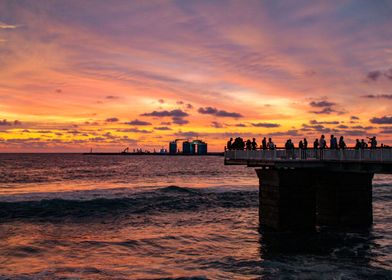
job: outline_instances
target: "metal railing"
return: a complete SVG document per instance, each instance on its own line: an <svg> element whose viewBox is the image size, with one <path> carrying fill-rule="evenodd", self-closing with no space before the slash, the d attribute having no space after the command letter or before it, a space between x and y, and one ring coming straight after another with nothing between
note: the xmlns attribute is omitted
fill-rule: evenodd
<svg viewBox="0 0 392 280"><path fill-rule="evenodd" d="M286 160L295 161L321 160L328 161L358 161L381 162L392 162L392 148L362 149L305 149L297 149L287 150L283 148L278 148L273 150L264 150L260 149L254 150L225 150L225 160L243 160L276 161L288 161Z"/></svg>

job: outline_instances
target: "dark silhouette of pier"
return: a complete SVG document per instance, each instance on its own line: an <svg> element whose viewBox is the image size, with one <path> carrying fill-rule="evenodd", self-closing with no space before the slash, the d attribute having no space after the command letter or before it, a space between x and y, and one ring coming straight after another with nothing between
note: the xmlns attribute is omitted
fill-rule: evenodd
<svg viewBox="0 0 392 280"><path fill-rule="evenodd" d="M372 200L372 181L374 174L392 174L392 149L388 148L366 149L281 149L269 150L226 150L224 159L225 165L243 165L256 168L256 172L259 178L259 197L260 201L259 216L261 227L270 228L278 230L312 230L319 226L324 226L344 228L362 228L371 226L373 221Z"/></svg>

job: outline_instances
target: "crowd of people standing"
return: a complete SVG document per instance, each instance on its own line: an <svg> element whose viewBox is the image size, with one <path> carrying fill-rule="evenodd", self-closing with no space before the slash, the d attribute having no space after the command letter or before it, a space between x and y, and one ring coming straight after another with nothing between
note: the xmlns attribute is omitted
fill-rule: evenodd
<svg viewBox="0 0 392 280"><path fill-rule="evenodd" d="M231 150L254 150L258 149L267 150L272 150L276 149L276 146L272 140L272 138L268 138L268 142L265 136L263 139L259 147L254 137L252 140L249 139L245 141L242 137L238 137L234 139L234 141L232 137L227 143L226 149ZM347 147L343 136L340 136L339 141L334 135L330 135L329 146L327 145L327 141L324 134L318 139L317 137L313 143L313 149L346 149ZM377 148L377 144L376 135L370 138L368 137L369 140L367 144L364 139L356 139L355 149L364 149L368 148L373 149ZM308 149L308 143L307 138L303 138L305 139L299 141L298 148L304 150ZM292 140L288 139L285 144L284 148L287 150L293 150L295 146Z"/></svg>
<svg viewBox="0 0 392 280"><path fill-rule="evenodd" d="M233 138L229 138L231 139L227 142L227 144L226 148L229 150L242 150L246 149L247 150L256 150L257 148L264 149L268 149L272 150L276 148L276 145L272 142L272 138L268 138L268 143L266 137L263 138L262 143L259 148L255 138L252 139L252 141L249 139L245 141L244 141L242 137L237 137L233 142Z"/></svg>

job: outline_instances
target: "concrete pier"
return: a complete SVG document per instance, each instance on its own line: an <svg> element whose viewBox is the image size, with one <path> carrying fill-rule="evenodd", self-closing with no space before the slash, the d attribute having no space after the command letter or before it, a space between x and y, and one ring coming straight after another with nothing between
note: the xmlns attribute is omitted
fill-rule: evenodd
<svg viewBox="0 0 392 280"><path fill-rule="evenodd" d="M256 170L260 182L259 191L260 202L259 207L259 220L262 227L281 231L288 230L312 230L319 226L340 227L338 228L351 227L366 228L372 225L372 183L373 173L333 172L310 169L281 169L263 168Z"/></svg>
<svg viewBox="0 0 392 280"><path fill-rule="evenodd" d="M317 225L337 227L367 227L371 226L373 221L372 202L372 181L374 174L370 173L344 172L319 172L314 183L316 187L316 207Z"/></svg>
<svg viewBox="0 0 392 280"><path fill-rule="evenodd" d="M316 194L312 179L305 170L287 170L265 169L256 169L257 174L260 182L259 191L259 217L260 225L264 227L280 230L288 230L292 229L299 230L310 230L314 228L316 220Z"/></svg>
<svg viewBox="0 0 392 280"><path fill-rule="evenodd" d="M260 181L259 192L259 219L261 228L267 228L282 231L301 231L314 230L319 226L343 228L365 228L371 226L373 221L372 198L372 180L375 173L386 174L392 174L392 149L344 150L317 150L294 150L289 153L281 148L273 150L231 150L225 152L225 165L244 165L255 168Z"/></svg>

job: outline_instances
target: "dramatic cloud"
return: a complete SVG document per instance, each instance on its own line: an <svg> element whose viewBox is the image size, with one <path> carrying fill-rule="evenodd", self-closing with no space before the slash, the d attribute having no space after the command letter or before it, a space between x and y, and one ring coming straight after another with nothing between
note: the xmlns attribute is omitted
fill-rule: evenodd
<svg viewBox="0 0 392 280"><path fill-rule="evenodd" d="M109 95L104 98L108 99L113 100L121 98L119 96Z"/></svg>
<svg viewBox="0 0 392 280"><path fill-rule="evenodd" d="M141 133L145 134L152 133L152 131L137 129L139 128L132 128L128 129L119 129L116 131L121 132L126 132L137 133Z"/></svg>
<svg viewBox="0 0 392 280"><path fill-rule="evenodd" d="M268 136L287 136L296 137L301 136L298 132L298 130L289 130L287 131L277 132L269 133Z"/></svg>
<svg viewBox="0 0 392 280"><path fill-rule="evenodd" d="M334 109L330 107L326 107L320 111L311 111L311 113L316 114L324 114L339 113L339 112Z"/></svg>
<svg viewBox="0 0 392 280"><path fill-rule="evenodd" d="M9 122L5 119L4 118L1 122L0 120L0 126L11 126L12 124L13 123Z"/></svg>
<svg viewBox="0 0 392 280"><path fill-rule="evenodd" d="M214 121L212 123L211 121L211 126L215 128L221 128L225 127L224 124Z"/></svg>
<svg viewBox="0 0 392 280"><path fill-rule="evenodd" d="M108 118L104 121L109 122L117 122L120 120L118 118L114 117L110 118Z"/></svg>
<svg viewBox="0 0 392 280"><path fill-rule="evenodd" d="M200 136L201 135L197 132L192 131L184 132L180 131L174 135L176 136L174 137L181 138L188 138L186 139L196 138Z"/></svg>
<svg viewBox="0 0 392 280"><path fill-rule="evenodd" d="M164 99L159 99L158 102L162 104L166 103L165 102Z"/></svg>
<svg viewBox="0 0 392 280"><path fill-rule="evenodd" d="M146 116L159 117L176 117L180 118L189 116L189 114L179 109L174 109L176 110L166 111L168 110L160 111L154 111L150 113L146 113L140 115L142 116Z"/></svg>
<svg viewBox="0 0 392 280"><path fill-rule="evenodd" d="M382 72L378 70L374 70L376 71L372 71L367 74L367 77L369 80L376 81L382 76Z"/></svg>
<svg viewBox="0 0 392 280"><path fill-rule="evenodd" d="M370 95L366 95L360 96L364 98L375 99L392 99L392 94L383 94L375 95L371 94Z"/></svg>
<svg viewBox="0 0 392 280"><path fill-rule="evenodd" d="M389 69L384 72L384 76L391 80L392 80L392 68Z"/></svg>
<svg viewBox="0 0 392 280"><path fill-rule="evenodd" d="M339 121L324 121L310 120L310 122L309 123L314 125L317 124L335 124L333 125L339 124Z"/></svg>
<svg viewBox="0 0 392 280"><path fill-rule="evenodd" d="M97 137L99 136L90 138L88 139L92 142L102 142L106 141L106 138L102 137Z"/></svg>
<svg viewBox="0 0 392 280"><path fill-rule="evenodd" d="M165 131L173 130L169 127L165 126L161 127L154 127L154 130Z"/></svg>
<svg viewBox="0 0 392 280"><path fill-rule="evenodd" d="M367 74L367 79L368 79L372 81L376 81L380 79L383 76L388 79L391 80L392 80L392 68L388 68L390 69L382 70L378 70L372 71Z"/></svg>
<svg viewBox="0 0 392 280"><path fill-rule="evenodd" d="M213 115L217 113L219 111L215 108L210 107L206 107L204 108L199 108L198 111L199 113L204 114L209 114Z"/></svg>
<svg viewBox="0 0 392 280"><path fill-rule="evenodd" d="M5 140L3 140L10 144L19 144L17 143L30 144L34 143L41 144L38 142L36 142L42 140L41 138L37 137L33 138L31 138L23 139L17 138Z"/></svg>
<svg viewBox="0 0 392 280"><path fill-rule="evenodd" d="M345 130L341 133L344 133L345 136L360 136L365 137L367 135L367 131L363 130Z"/></svg>
<svg viewBox="0 0 392 280"><path fill-rule="evenodd" d="M188 123L189 123L189 121L181 117L173 117L172 120L173 123L176 124L180 125L184 125Z"/></svg>
<svg viewBox="0 0 392 280"><path fill-rule="evenodd" d="M125 124L137 126L147 126L152 124L149 122L143 121L136 119L135 120L128 122L125 123Z"/></svg>
<svg viewBox="0 0 392 280"><path fill-rule="evenodd" d="M238 123L238 124L233 125L236 127L247 127L247 125L242 123Z"/></svg>
<svg viewBox="0 0 392 280"><path fill-rule="evenodd" d="M199 108L198 111L201 114L206 114L213 115L219 117L223 117L240 118L244 116L239 113L233 112L229 112L222 110L218 110L217 108L211 107L206 107L202 108Z"/></svg>
<svg viewBox="0 0 392 280"><path fill-rule="evenodd" d="M70 130L66 129L66 133L69 134L75 135L82 134L82 132L74 129Z"/></svg>
<svg viewBox="0 0 392 280"><path fill-rule="evenodd" d="M300 130L309 131L314 130L318 131L323 129L326 127L323 125L319 125L321 124L316 125L302 124L302 127L304 127Z"/></svg>
<svg viewBox="0 0 392 280"><path fill-rule="evenodd" d="M357 126L353 126L350 128L354 129L369 130L374 129L374 128L373 126L369 126L355 125Z"/></svg>
<svg viewBox="0 0 392 280"><path fill-rule="evenodd" d="M0 120L0 126L10 126L15 125L15 126L23 124L18 120L14 120L13 122L11 121L12 122L5 120L7 119L2 119L4 120Z"/></svg>
<svg viewBox="0 0 392 280"><path fill-rule="evenodd" d="M272 128L280 127L280 124L272 123L252 123L252 126L257 127Z"/></svg>
<svg viewBox="0 0 392 280"><path fill-rule="evenodd" d="M338 129L334 127L333 128L325 127L324 125L320 124L302 124L302 128L300 130L304 132L314 132L327 134L328 133L334 133L339 132L339 129Z"/></svg>
<svg viewBox="0 0 392 280"><path fill-rule="evenodd" d="M312 111L309 113L318 114L329 114L334 113L341 114L344 112L340 112L332 107L336 105L336 103L324 100L322 101L313 101L309 103L310 106L314 108L319 108L322 110L318 111Z"/></svg>
<svg viewBox="0 0 392 280"><path fill-rule="evenodd" d="M392 124L392 116L384 116L382 117L375 117L370 119L370 122L376 124Z"/></svg>
<svg viewBox="0 0 392 280"><path fill-rule="evenodd" d="M359 117L355 116L351 116L350 119L353 120L359 120Z"/></svg>
<svg viewBox="0 0 392 280"><path fill-rule="evenodd" d="M336 105L336 103L327 101L323 100L325 101L313 101L308 104L312 107L330 107Z"/></svg>
<svg viewBox="0 0 392 280"><path fill-rule="evenodd" d="M150 113L145 113L140 115L143 116L162 117L172 117L172 123L180 125L184 125L190 122L189 121L183 118L189 116L189 114L179 109L174 109L176 110L167 111L169 110L159 111L154 111Z"/></svg>

